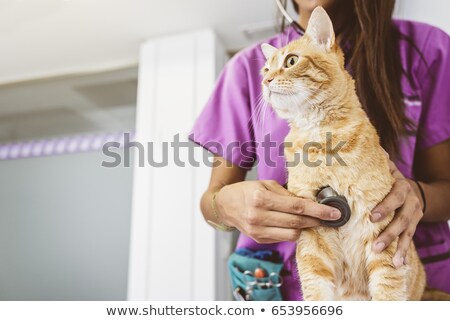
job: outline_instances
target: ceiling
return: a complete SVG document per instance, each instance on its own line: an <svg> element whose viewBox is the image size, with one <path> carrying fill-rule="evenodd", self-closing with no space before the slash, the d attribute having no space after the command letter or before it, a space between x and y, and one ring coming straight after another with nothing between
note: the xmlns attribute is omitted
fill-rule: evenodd
<svg viewBox="0 0 450 321"><path fill-rule="evenodd" d="M214 28L228 51L241 48L272 33L277 20L275 0L168 0L164 1L148 0L0 0L0 84L50 77L57 75L101 71L137 65L139 45L144 41L152 37L209 27ZM449 31L450 27L447 15L449 4L448 0L398 0L401 10L397 13L401 17L429 22ZM261 29L265 32L253 34L252 39L246 36L245 29L257 30Z"/></svg>
<svg viewBox="0 0 450 321"><path fill-rule="evenodd" d="M213 28L227 49L231 51L244 47L274 33L277 19L274 0L170 0L163 1L149 0L0 0L0 142L83 132L134 129L139 45L149 38L208 27ZM450 5L448 0L398 0L397 17L423 21L439 26L448 32L450 28L447 12Z"/></svg>
<svg viewBox="0 0 450 321"><path fill-rule="evenodd" d="M261 37L267 36L267 32L256 34L254 38L248 38L242 30L247 28L272 32L276 19L275 4L273 0L173 0L169 1L143 0L0 0L0 84L73 73L113 69L137 64L139 45L148 38L202 28L211 27L216 31L227 49L234 50L245 46Z"/></svg>

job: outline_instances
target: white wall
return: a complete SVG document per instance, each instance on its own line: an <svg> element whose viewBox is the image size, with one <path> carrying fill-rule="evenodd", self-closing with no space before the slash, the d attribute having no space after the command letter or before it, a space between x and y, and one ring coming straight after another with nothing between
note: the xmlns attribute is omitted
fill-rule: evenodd
<svg viewBox="0 0 450 321"><path fill-rule="evenodd" d="M400 18L425 22L438 27L444 30L448 33L450 33L450 20L449 16L450 8L450 1L446 0L398 0L398 9L397 16Z"/></svg>
<svg viewBox="0 0 450 321"><path fill-rule="evenodd" d="M0 272L0 300L126 300L131 202L132 169L120 167L114 169L101 167L102 160L107 160L100 152L81 153L47 157L30 158L7 161L0 161L0 176L2 180L0 187L0 251L1 255Z"/></svg>

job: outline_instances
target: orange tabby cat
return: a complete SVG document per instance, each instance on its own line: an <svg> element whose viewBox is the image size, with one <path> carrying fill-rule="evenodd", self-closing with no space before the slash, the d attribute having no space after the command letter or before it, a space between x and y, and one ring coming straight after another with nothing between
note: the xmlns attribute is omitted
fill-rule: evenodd
<svg viewBox="0 0 450 321"><path fill-rule="evenodd" d="M352 213L347 224L339 228L319 227L302 231L297 248L297 262L305 300L420 300L425 286L425 272L412 242L408 251L407 264L397 269L393 265L392 260L397 247L398 238L379 255L372 251L373 242L393 218L394 212L381 222L373 224L370 220L370 212L389 193L394 181L389 169L388 158L380 145L377 133L362 108L356 93L354 81L344 67L344 57L341 49L337 46L331 20L323 8L319 7L314 10L304 36L281 49L277 49L267 44L261 46L267 61L264 72L263 90L266 101L270 103L279 116L289 121L291 131L285 139L285 154L287 161L297 163L289 168L288 189L297 196L314 200L321 187L329 186L347 199ZM308 142L314 142L306 152L307 160L298 162L299 152L304 160L303 149ZM337 152L333 149L340 144L342 146Z"/></svg>

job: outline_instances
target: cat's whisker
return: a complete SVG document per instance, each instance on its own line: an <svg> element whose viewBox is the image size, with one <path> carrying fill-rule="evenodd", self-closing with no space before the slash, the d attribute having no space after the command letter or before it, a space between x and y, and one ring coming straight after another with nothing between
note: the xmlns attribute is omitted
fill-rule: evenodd
<svg viewBox="0 0 450 321"><path fill-rule="evenodd" d="M249 121L251 126L249 127L253 130L255 129L254 126L254 124L258 124L260 120L263 108L266 108L266 102L265 102L263 94L262 93L257 97L257 101L254 110L251 115Z"/></svg>
<svg viewBox="0 0 450 321"><path fill-rule="evenodd" d="M308 88L307 92L305 92L305 90L299 86L296 86L297 94L301 96L306 101L310 104L311 104L312 107L317 108L318 103L317 102L313 102L309 95L314 95L320 97L323 93L323 91L312 88Z"/></svg>
<svg viewBox="0 0 450 321"><path fill-rule="evenodd" d="M256 119L254 120L259 120L256 118L260 116L260 115L265 102L263 94L262 93L258 99L257 98L256 111L255 109L256 113L255 115Z"/></svg>
<svg viewBox="0 0 450 321"><path fill-rule="evenodd" d="M266 116L267 110L271 108L268 102L265 100L264 95L265 94L260 94L259 97L258 102L259 100L258 107L258 112L257 116L256 123L260 125L260 129L262 133L264 132Z"/></svg>
<svg viewBox="0 0 450 321"><path fill-rule="evenodd" d="M319 89L312 88L308 88L308 91L314 94L322 93L323 91Z"/></svg>
<svg viewBox="0 0 450 321"><path fill-rule="evenodd" d="M260 129L263 134L265 126L265 123L266 113L269 107L268 103L264 100L261 109L259 123L260 125Z"/></svg>
<svg viewBox="0 0 450 321"><path fill-rule="evenodd" d="M311 105L311 107L315 108L316 109L318 108L317 104L312 101L305 93L301 92L299 92L299 93L305 101Z"/></svg>
<svg viewBox="0 0 450 321"><path fill-rule="evenodd" d="M268 105L269 104L265 103L264 111L263 113L261 127L261 133L264 133L266 114L266 113L268 109Z"/></svg>

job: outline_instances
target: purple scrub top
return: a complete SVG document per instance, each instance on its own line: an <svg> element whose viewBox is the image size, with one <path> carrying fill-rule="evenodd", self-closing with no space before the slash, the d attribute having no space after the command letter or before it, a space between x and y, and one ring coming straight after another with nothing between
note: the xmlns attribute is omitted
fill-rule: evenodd
<svg viewBox="0 0 450 321"><path fill-rule="evenodd" d="M226 65L219 78L213 93L194 126L189 138L212 152L244 168L248 169L257 164L259 180L275 180L284 185L287 181L285 160L282 149L282 143L289 130L287 122L277 117L271 108L263 108L260 71L266 61L258 43L238 53ZM450 38L444 31L426 24L396 19L394 23L402 33L410 37L415 43L425 58L426 63L420 58L420 54L406 41L400 40L399 47L403 69L412 75L410 80L404 75L402 79L402 87L405 99L406 114L418 125L418 133L401 141L401 161L397 162L398 169L408 178L414 178L413 165L415 151L429 148L450 138ZM424 260L429 287L450 292L450 231L447 222L440 223L421 223L417 228L414 240L420 256ZM281 289L284 300L302 300L295 260L295 243L285 242L261 245L241 233L237 247L246 247L254 250L261 249L277 250L282 255L287 272ZM289 27L285 32L265 41L279 48L300 36ZM267 148L269 136L271 142L277 142L275 147Z"/></svg>

